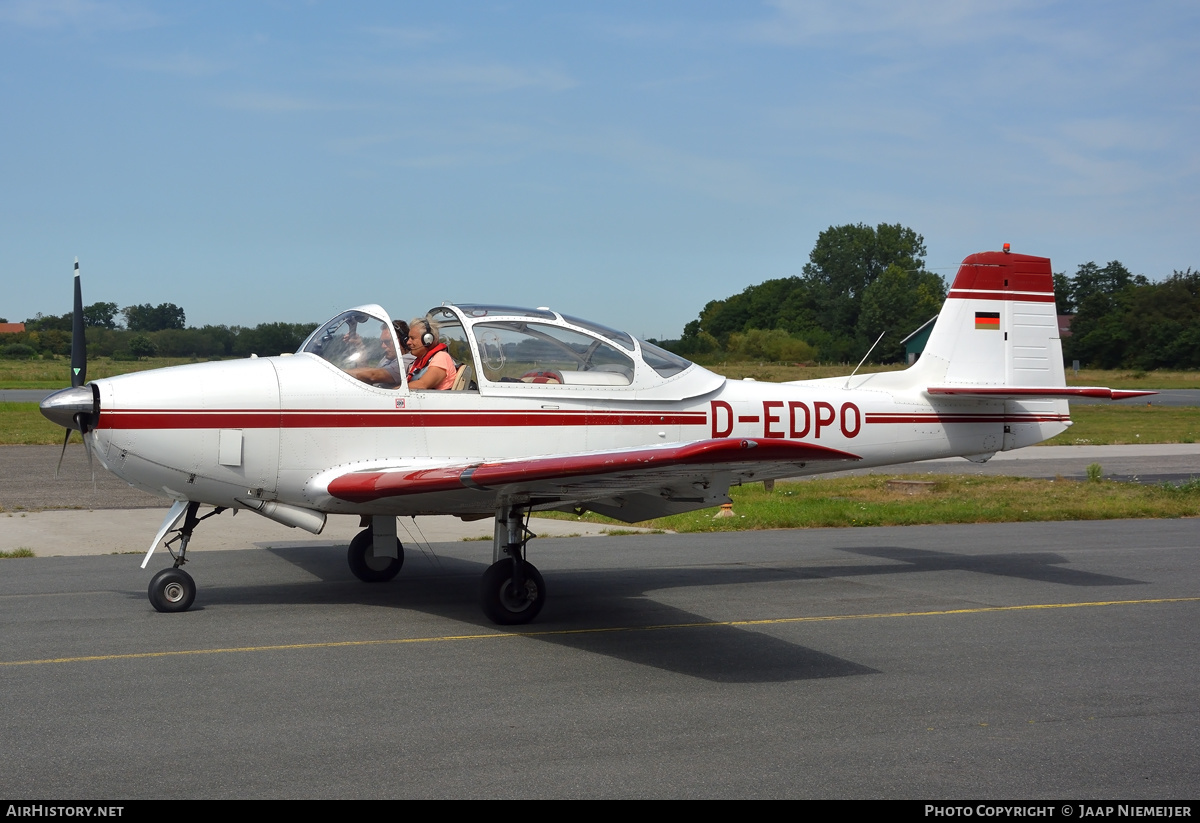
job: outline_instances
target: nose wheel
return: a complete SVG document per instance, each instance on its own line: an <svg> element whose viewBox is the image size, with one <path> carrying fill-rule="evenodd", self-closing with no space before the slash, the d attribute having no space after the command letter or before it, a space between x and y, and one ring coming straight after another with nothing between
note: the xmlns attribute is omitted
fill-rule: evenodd
<svg viewBox="0 0 1200 823"><path fill-rule="evenodd" d="M169 568L161 571L152 578L148 588L148 596L151 603L157 611L166 613L181 612L190 608L195 599L196 587L194 580L188 573L179 568Z"/></svg>

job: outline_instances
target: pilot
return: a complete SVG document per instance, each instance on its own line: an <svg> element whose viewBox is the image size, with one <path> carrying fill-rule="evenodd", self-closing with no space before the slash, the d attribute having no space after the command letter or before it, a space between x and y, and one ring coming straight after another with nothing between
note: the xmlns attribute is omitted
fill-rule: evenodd
<svg viewBox="0 0 1200 823"><path fill-rule="evenodd" d="M401 371L412 365L414 358L408 348L409 326L403 321L393 321L396 337L403 351L398 358L392 336L388 332L387 324L381 326L380 340L384 354L376 367L364 367L347 370L349 374L365 382L387 387L398 387L401 382Z"/></svg>
<svg viewBox="0 0 1200 823"><path fill-rule="evenodd" d="M439 341L437 324L424 317L418 317L411 320L408 345L416 361L409 367L407 376L408 388L413 389L447 390L452 388L457 374L457 370L445 344Z"/></svg>

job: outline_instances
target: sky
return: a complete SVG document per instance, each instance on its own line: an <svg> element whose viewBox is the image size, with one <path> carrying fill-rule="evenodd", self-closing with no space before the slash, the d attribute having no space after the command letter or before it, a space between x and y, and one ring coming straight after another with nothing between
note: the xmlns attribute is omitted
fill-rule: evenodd
<svg viewBox="0 0 1200 823"><path fill-rule="evenodd" d="M12 321L70 311L72 260L80 259L85 302L173 303L184 308L189 325L318 322L354 305L379 302L395 317L409 318L445 301L549 307L647 337L675 338L706 304L768 279L799 275L820 232L835 225L901 223L925 237L927 267L950 279L963 256L1011 243L1013 251L1050 257L1056 272L1116 259L1153 281L1200 263L1200 9L1196 2L1005 2L824 0L629 2L140 2L136 0L0 0L0 316Z"/></svg>

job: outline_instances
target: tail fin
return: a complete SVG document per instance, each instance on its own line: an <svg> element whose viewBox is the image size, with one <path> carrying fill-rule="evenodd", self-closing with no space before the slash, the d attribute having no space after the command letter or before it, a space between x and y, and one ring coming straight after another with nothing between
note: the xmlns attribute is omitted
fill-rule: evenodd
<svg viewBox="0 0 1200 823"><path fill-rule="evenodd" d="M945 362L944 386L1053 388L1066 386L1053 287L1053 278L1049 258L998 252L984 252L968 256L962 263L921 357Z"/></svg>
<svg viewBox="0 0 1200 823"><path fill-rule="evenodd" d="M1027 400L1086 396L1104 399L1119 399L1148 395L1156 392L1114 390L1100 387L1067 387L1056 311L1052 272L1048 258L999 252L982 252L967 257L962 263L922 356L944 365L945 372L938 385L926 388L930 395L964 395ZM926 365L926 374L937 373L929 369L932 363Z"/></svg>
<svg viewBox="0 0 1200 823"><path fill-rule="evenodd" d="M1071 424L1066 398L1084 396L1116 400L1155 392L1121 391L1097 387L1067 387L1057 318L1050 259L1002 252L984 252L968 256L961 265L919 362L919 374L927 380L924 392L933 397L950 395L1004 402L1002 451L1041 442L1065 430Z"/></svg>

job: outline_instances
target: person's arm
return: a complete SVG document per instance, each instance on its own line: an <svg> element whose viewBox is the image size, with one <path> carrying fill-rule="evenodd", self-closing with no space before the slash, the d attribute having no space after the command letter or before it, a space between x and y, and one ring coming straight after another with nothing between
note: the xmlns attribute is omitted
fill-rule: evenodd
<svg viewBox="0 0 1200 823"><path fill-rule="evenodd" d="M408 385L410 389L420 389L437 388L445 379L447 372L439 366L431 364L426 369L422 376L414 380L410 381Z"/></svg>
<svg viewBox="0 0 1200 823"><path fill-rule="evenodd" d="M396 375L383 368L369 367L362 367L348 370L347 373L356 378L366 383L392 385L398 385L399 381Z"/></svg>

